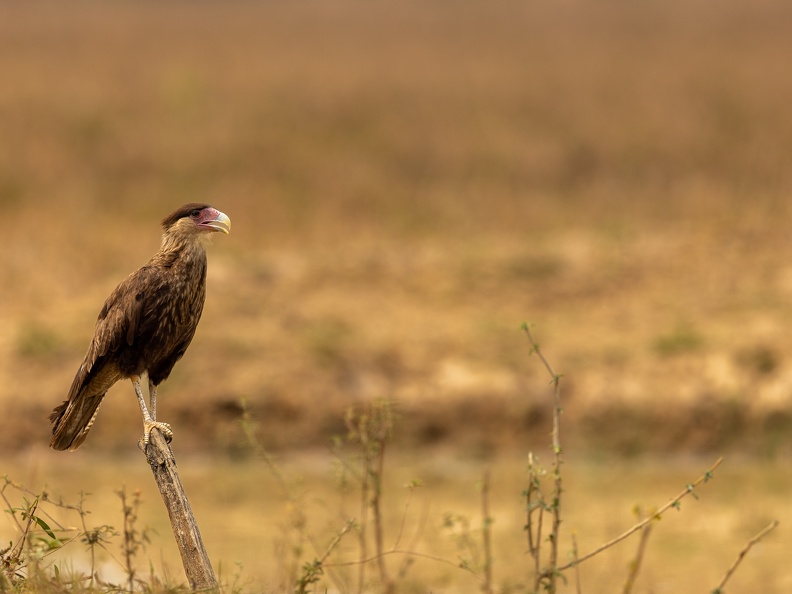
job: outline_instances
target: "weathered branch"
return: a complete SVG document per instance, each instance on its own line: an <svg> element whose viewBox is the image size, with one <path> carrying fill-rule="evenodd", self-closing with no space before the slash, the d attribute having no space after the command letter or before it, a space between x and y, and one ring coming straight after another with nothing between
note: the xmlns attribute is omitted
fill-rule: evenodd
<svg viewBox="0 0 792 594"><path fill-rule="evenodd" d="M161 432L155 428L150 435L150 441L144 450L167 510L189 584L193 590L210 591L218 589L218 584L185 492L177 472L175 459L173 453Z"/></svg>

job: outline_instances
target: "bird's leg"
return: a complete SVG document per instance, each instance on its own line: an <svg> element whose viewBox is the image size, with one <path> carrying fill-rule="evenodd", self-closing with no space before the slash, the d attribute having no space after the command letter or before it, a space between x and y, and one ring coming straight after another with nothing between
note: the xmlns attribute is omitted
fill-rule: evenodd
<svg viewBox="0 0 792 594"><path fill-rule="evenodd" d="M149 389L150 401L149 410L151 418L156 421L156 395L157 397L156 387L149 378L149 383L148 387Z"/></svg>
<svg viewBox="0 0 792 594"><path fill-rule="evenodd" d="M149 443L151 430L155 428L160 429L168 442L173 438L173 433L169 424L157 421L153 419L145 403L140 383L140 376L132 376L131 380L137 396L143 417L144 433L142 441L144 447Z"/></svg>

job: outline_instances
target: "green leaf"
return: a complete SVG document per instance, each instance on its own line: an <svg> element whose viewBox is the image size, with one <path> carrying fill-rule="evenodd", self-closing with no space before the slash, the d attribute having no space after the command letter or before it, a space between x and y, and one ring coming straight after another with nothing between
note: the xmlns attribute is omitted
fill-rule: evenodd
<svg viewBox="0 0 792 594"><path fill-rule="evenodd" d="M45 521L35 515L30 517L54 540L59 540L52 530Z"/></svg>

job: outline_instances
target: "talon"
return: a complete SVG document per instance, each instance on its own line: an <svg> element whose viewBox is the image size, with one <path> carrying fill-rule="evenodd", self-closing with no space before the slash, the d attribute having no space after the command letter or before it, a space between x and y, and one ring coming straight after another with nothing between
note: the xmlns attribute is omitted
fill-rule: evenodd
<svg viewBox="0 0 792 594"><path fill-rule="evenodd" d="M168 423L155 421L144 421L144 434L142 439L144 446L148 444L150 440L150 433L155 428L160 430L168 443L172 442L173 436L173 431Z"/></svg>

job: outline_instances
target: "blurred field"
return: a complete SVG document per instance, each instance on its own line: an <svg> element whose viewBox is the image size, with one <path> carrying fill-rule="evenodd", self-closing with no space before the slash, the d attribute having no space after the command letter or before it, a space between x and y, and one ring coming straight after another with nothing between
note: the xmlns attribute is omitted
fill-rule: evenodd
<svg viewBox="0 0 792 594"><path fill-rule="evenodd" d="M545 441L545 385L517 327L529 320L559 371L567 375L567 433L588 446L622 452L734 448L770 453L789 450L792 374L787 326L792 314L789 217L792 80L787 74L789 6L769 1L720 3L717 13L705 2L657 2L638 6L541 3L457 4L268 3L109 6L99 3L0 6L0 201L6 217L0 278L0 401L11 413L0 422L1 445L13 449L47 441L46 412L62 399L84 352L101 302L120 279L146 261L158 245L158 220L186 200L208 201L232 216L233 236L219 238L210 255L209 297L202 325L190 351L162 391L162 410L186 448L235 449L240 398L247 398L271 449L322 444L339 429L344 406L376 397L394 397L409 420L408 446L450 441L475 452ZM126 421L137 410L130 386L117 386L103 409L87 449L129 448L139 429Z"/></svg>
<svg viewBox="0 0 792 594"><path fill-rule="evenodd" d="M343 430L343 410L352 403L392 397L400 414L393 493L407 474L427 474L459 455L468 460L430 496L434 525L446 507L478 509L474 484L489 459L506 482L499 509L516 513L526 448L545 448L550 425L547 381L518 326L528 320L557 371L564 374L564 444L572 456L587 453L569 480L591 513L568 518L581 542L598 542L626 524L632 503L662 503L702 469L684 464L687 455L726 451L761 456L755 465L743 459L723 482L715 511L679 519L648 569L644 592L677 591L695 574L701 589L713 587L742 543L784 508L788 470L772 460L792 451L792 279L790 217L792 134L792 6L780 0L605 2L459 2L134 3L0 3L0 201L4 230L0 267L0 473L36 460L29 479L108 493L146 466L104 454L133 453L141 425L130 385L113 388L85 445L77 454L47 453L49 410L63 399L86 347L103 300L121 279L157 249L160 219L185 201L207 201L231 216L234 230L211 247L208 297L202 325L186 357L160 391L159 417L173 423L183 473L222 473L189 476L197 515L220 511L202 525L214 558L243 558L273 543L271 518L283 513L245 498L265 487L248 466L238 421L244 398L257 422L264 447L288 455L285 465L327 496L326 462L297 451L324 446ZM744 582L771 593L789 590L775 542L742 569ZM587 592L611 590L623 574L627 554L589 576ZM496 559L521 559L519 519L500 515L496 525L518 529L500 542ZM228 516L235 507L262 513L250 529L250 515ZM611 467L616 454L638 457ZM199 489L204 480L228 490Z"/></svg>

